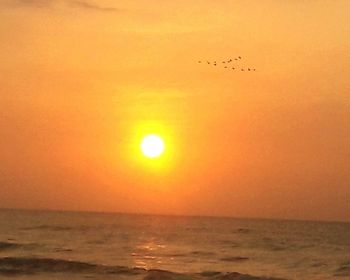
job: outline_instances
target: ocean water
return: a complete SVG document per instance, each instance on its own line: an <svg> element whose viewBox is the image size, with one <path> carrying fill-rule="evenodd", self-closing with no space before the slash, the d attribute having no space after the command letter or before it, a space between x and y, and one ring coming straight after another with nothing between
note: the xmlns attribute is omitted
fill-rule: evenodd
<svg viewBox="0 0 350 280"><path fill-rule="evenodd" d="M197 279L216 280L246 279L350 279L350 223L287 221L248 219L138 215L123 214L7 210L0 210L0 279L102 279L153 280Z"/></svg>

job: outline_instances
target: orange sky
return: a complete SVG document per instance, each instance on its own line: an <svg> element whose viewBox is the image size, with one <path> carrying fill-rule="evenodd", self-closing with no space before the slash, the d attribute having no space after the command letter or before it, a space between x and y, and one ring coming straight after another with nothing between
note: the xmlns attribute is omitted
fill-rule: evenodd
<svg viewBox="0 0 350 280"><path fill-rule="evenodd" d="M0 0L0 207L19 208L36 208L177 214L337 220L350 220L350 1L198 1L140 0L136 1ZM137 148L139 134L154 128L166 139L167 153L157 163L141 158ZM242 65L257 67L256 73L244 73L198 64L198 60L220 60L242 55Z"/></svg>

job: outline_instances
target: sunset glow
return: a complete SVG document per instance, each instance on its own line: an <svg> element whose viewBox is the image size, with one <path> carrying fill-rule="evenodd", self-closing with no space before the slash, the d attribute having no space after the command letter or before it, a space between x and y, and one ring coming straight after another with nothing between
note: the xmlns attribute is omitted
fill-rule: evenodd
<svg viewBox="0 0 350 280"><path fill-rule="evenodd" d="M30 208L171 214L305 219L350 220L350 81L349 77L350 23L350 1L245 1L95 0L52 0L48 1L4 0L0 2L0 32L0 206L4 208Z"/></svg>
<svg viewBox="0 0 350 280"><path fill-rule="evenodd" d="M171 280L278 279L316 280L350 276L350 0L286 1L266 0L200 0L0 0L0 256L0 277L15 276L22 280L79 279Z"/></svg>

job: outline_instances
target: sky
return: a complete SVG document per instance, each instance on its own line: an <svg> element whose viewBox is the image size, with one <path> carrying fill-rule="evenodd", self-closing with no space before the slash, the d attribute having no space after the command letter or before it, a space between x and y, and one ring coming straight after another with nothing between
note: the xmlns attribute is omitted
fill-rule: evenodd
<svg viewBox="0 0 350 280"><path fill-rule="evenodd" d="M0 0L0 207L9 208L104 211L142 213L350 221L350 1L290 1L134 0L130 1L50 0ZM156 133L165 140L165 153L157 159L146 159L139 151L140 138L149 133ZM233 59L242 56L236 67L254 67L256 71L240 71L206 64L206 61Z"/></svg>

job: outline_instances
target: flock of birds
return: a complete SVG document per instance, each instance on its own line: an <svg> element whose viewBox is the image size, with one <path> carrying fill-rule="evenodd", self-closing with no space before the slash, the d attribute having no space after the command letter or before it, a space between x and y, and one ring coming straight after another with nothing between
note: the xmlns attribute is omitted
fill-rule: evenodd
<svg viewBox="0 0 350 280"><path fill-rule="evenodd" d="M257 70L254 68L245 68L239 67L235 64L243 59L241 58L243 57L239 56L233 59L229 58L231 59L220 61L203 61L199 60L198 63L201 64L203 63L204 64L215 66L222 67L226 69L233 70L241 71L242 72L246 71L253 72Z"/></svg>

